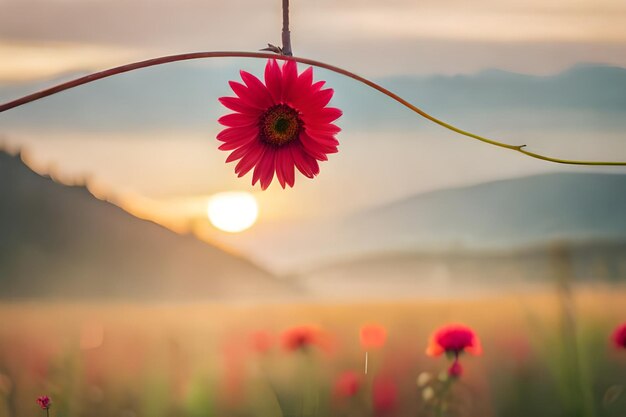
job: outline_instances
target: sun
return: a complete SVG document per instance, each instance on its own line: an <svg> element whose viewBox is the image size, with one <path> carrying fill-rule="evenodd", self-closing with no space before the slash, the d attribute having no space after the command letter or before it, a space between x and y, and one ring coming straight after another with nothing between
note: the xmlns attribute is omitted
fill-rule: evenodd
<svg viewBox="0 0 626 417"><path fill-rule="evenodd" d="M245 230L252 226L256 221L258 216L258 205L256 199L252 194L245 192L223 192L211 196L208 202L207 210L207 214L210 221L216 228L226 232L237 233Z"/></svg>

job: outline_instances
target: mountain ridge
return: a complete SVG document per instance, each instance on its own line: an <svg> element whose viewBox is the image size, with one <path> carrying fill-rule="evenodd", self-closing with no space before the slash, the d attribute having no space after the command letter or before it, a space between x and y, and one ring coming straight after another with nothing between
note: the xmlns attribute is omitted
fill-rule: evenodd
<svg viewBox="0 0 626 417"><path fill-rule="evenodd" d="M578 173L567 173L546 173L427 192L351 213L331 222L325 220L309 224L301 230L293 230L294 240L298 234L306 233L308 245L300 252L292 254L294 270L302 271L321 263L325 264L343 259L396 251L411 251L415 253L434 251L522 248L526 246L541 245L556 241L581 242L626 241L626 222L623 215L626 211L626 174ZM275 243L285 245L285 249L294 247L288 235Z"/></svg>
<svg viewBox="0 0 626 417"><path fill-rule="evenodd" d="M239 78L235 66L204 68L196 64L180 63L166 66L149 68L96 82L50 98L56 105L40 102L31 104L27 113L19 111L1 115L6 126L24 126L26 122L58 128L71 119L74 128L103 130L156 128L167 126L183 126L198 129L206 129L206 121L218 117L223 110L215 98L230 94L227 81ZM466 113L479 113L483 110L498 111L517 109L533 110L550 109L595 112L626 112L626 68L600 65L577 65L556 74L537 76L492 69L466 75L397 76L376 78L377 82L411 102L418 103L427 110L445 114L449 112L455 117ZM352 109L352 113L369 119L375 115L378 124L406 122L414 118L401 116L401 107L382 106L371 102L373 92L364 87L354 88L354 84L338 74L323 72L324 78L336 91L332 102L339 107ZM0 101L11 100L55 82L40 81L27 84L0 86ZM262 72L260 63L255 62L246 67L260 77ZM74 112L74 108L82 108L80 113ZM550 120L537 120L545 124Z"/></svg>
<svg viewBox="0 0 626 417"><path fill-rule="evenodd" d="M444 224L438 231L449 229L449 221L454 220L475 224L474 219L480 220L487 226L499 220L495 214L500 214L499 228L506 223L510 233L518 237L517 242L524 243L519 237L525 234L531 242L540 233L547 233L550 238L574 237L587 238L620 238L626 235L626 222L620 221L626 210L626 174L585 173L572 172L538 174L518 178L497 180L465 187L459 187L423 193L402 200L366 210L351 217L352 221L375 224L375 217L400 218L406 221L401 227L406 227L411 216L410 211L421 211ZM420 226L429 226L424 222L414 221ZM537 231L534 236L523 231ZM545 221L546 215L552 216ZM489 230L496 233L500 230Z"/></svg>
<svg viewBox="0 0 626 417"><path fill-rule="evenodd" d="M0 280L2 287L0 298L92 298L188 300L235 300L245 298L271 298L290 294L291 290L273 276L245 259L236 257L189 235L178 235L155 223L137 218L111 203L96 199L85 186L67 186L33 172L21 160L19 154L14 156L0 151L0 231Z"/></svg>

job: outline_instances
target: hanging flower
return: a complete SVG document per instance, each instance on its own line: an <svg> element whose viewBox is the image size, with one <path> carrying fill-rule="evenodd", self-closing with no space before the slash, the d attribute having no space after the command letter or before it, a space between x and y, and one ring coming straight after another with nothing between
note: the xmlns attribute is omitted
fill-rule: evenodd
<svg viewBox="0 0 626 417"><path fill-rule="evenodd" d="M381 325L375 324L367 324L362 326L360 330L360 340L361 346L365 349L371 349L382 348L386 341L387 336L387 332L385 328Z"/></svg>
<svg viewBox="0 0 626 417"><path fill-rule="evenodd" d="M237 97L222 97L218 100L226 107L235 112L219 118L218 122L227 127L216 136L218 140L224 142L218 149L231 152L225 162L239 161L235 167L236 174L241 177L253 169L252 186L259 182L262 189L266 189L272 181L275 173L281 187L293 186L295 181L294 166L306 177L312 178L319 173L318 161L327 161L327 154L336 153L338 144L335 135L341 130L333 122L343 114L338 108L326 107L333 95L333 89L322 89L324 81L313 82L313 72L311 66L298 75L296 62L289 60L280 67L276 60L268 60L265 70L265 83L246 71L239 71L244 84L233 81L229 83Z"/></svg>
<svg viewBox="0 0 626 417"><path fill-rule="evenodd" d="M470 328L464 325L458 324L451 324L442 327L435 331L431 336L426 352L430 356L438 356L445 353L457 356L461 353L466 352L475 355L480 355L483 351L479 340L475 332Z"/></svg>
<svg viewBox="0 0 626 417"><path fill-rule="evenodd" d="M613 342L615 346L619 349L626 349L626 323L623 323L614 330L612 337Z"/></svg>
<svg viewBox="0 0 626 417"><path fill-rule="evenodd" d="M47 410L50 408L51 404L51 398L45 395L37 398L37 400L36 400L38 404L42 409Z"/></svg>

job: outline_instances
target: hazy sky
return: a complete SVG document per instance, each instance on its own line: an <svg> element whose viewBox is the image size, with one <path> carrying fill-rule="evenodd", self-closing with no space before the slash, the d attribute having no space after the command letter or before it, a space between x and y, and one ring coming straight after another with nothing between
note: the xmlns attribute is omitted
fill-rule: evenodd
<svg viewBox="0 0 626 417"><path fill-rule="evenodd" d="M626 65L626 3L622 0L401 0L381 1L359 0L292 0L292 26L294 50L299 55L331 61L370 76L404 73L460 73L495 67L524 72L545 73L558 71L578 62L600 62ZM24 79L77 68L92 69L164 53L198 50L254 50L264 46L266 42L278 43L280 38L280 0L0 0L0 79Z"/></svg>
<svg viewBox="0 0 626 417"><path fill-rule="evenodd" d="M250 240L218 234L205 228L203 234L252 252L262 237L295 219L337 216L422 191L528 174L573 168L547 164L463 138L420 120L409 128L381 130L372 127L376 119L347 107L341 125L352 125L340 134L341 152L322 165L322 175L312 182L298 176L295 190L283 191L274 186L264 194L249 186L250 178L236 179L230 165L223 165L224 154L217 151L214 137L218 130L212 107L204 124L188 131L173 123L171 128L108 132L97 129L85 132L73 126L70 112L66 126L49 128L39 120L36 129L4 129L0 115L0 143L4 133L11 146L28 146L32 160L47 169L53 167L65 178L86 176L117 191L160 199L160 206L153 208L169 219L182 215L183 223L202 215L207 196L215 192L236 189L255 191L261 203L261 225L249 232ZM342 66L370 78L426 74L470 74L494 68L539 75L553 74L580 63L595 62L626 67L626 2L622 0L291 0L292 37L295 54ZM256 50L268 43L280 43L280 0L0 0L0 86L15 86L51 78L74 71L89 71L165 54L205 50ZM573 158L605 158L624 148L623 130L602 131L602 146L594 146L594 125L585 130L566 126L552 130L507 128L501 123L493 126L486 111L479 121L464 127L517 143L530 141L537 149ZM364 99L374 112L396 105L370 90ZM353 82L333 82L340 99L359 92ZM516 116L517 122L550 116L530 113ZM86 94L78 97L86 106L100 98ZM263 63L255 61L245 68L259 73ZM221 81L216 94L227 93L227 83ZM36 104L43 107L57 104L53 99ZM144 207L135 200L134 210L141 214ZM115 126L115 120L108 121L104 112L101 121ZM175 91L178 85L175 79L167 87ZM216 96L205 99L214 108ZM218 61L206 67L219 70ZM593 124L595 114L585 115ZM27 120L29 108L21 109ZM553 142L539 141L548 135Z"/></svg>

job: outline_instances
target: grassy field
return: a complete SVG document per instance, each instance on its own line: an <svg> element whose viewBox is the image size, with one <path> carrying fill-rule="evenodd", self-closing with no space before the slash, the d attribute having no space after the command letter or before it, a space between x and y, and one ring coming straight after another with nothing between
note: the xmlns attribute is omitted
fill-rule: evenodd
<svg viewBox="0 0 626 417"><path fill-rule="evenodd" d="M312 416L417 416L436 415L507 416L626 416L626 398L619 391L626 382L626 350L618 351L608 342L613 327L626 320L626 290L618 288L580 288L572 293L546 293L467 300L441 301L364 302L356 304L189 305L152 304L36 303L18 302L0 304L0 416L18 417L45 415L35 402L37 395L50 394L53 404L49 414L54 417L87 416L93 417ZM440 383L436 376L450 364L444 357L432 358L424 355L429 336L434 329L449 322L462 322L477 330L485 352L480 356L462 356L465 373L451 389L445 410L434 409L426 389ZM310 324L320 331L320 342L303 351L290 352L281 347L280 336L287 328ZM358 341L361 325L374 322L385 326L388 336L385 347L368 351L368 375L364 374L365 351ZM338 376L352 369L358 376L358 392L351 398L340 398L335 387ZM391 389L386 408L376 408L371 396L383 384ZM419 387L416 380L425 371L433 377Z"/></svg>

